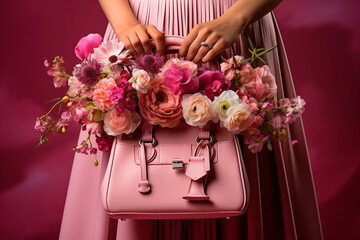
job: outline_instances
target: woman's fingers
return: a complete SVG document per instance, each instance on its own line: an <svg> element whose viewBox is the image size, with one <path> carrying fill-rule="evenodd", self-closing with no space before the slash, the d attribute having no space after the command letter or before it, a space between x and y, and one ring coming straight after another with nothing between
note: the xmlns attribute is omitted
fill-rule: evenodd
<svg viewBox="0 0 360 240"><path fill-rule="evenodd" d="M204 42L205 42L210 45L210 46L205 46L201 46L201 43L198 45L200 46L196 54L193 59L193 62L198 63L202 60L202 58L213 48L211 46L214 46L217 42L219 38L219 37L214 31L212 34L211 33L207 39L201 42Z"/></svg>
<svg viewBox="0 0 360 240"><path fill-rule="evenodd" d="M208 51L204 57L202 57L201 61L205 63L208 62L213 59L217 55L223 51L227 48L227 45L225 41L221 38L213 45L213 48Z"/></svg>
<svg viewBox="0 0 360 240"><path fill-rule="evenodd" d="M119 40L125 42L125 48L130 51L130 54L135 55L146 53L150 53L153 47L151 43L150 38L154 40L157 52L163 52L164 48L164 40L163 38L164 32L160 32L155 26L151 25L143 25L139 24L130 28L121 34Z"/></svg>
<svg viewBox="0 0 360 240"><path fill-rule="evenodd" d="M135 50L134 54L137 55L141 54L142 52L143 54L143 50L141 42L136 33L137 32L133 32L128 35L128 37L134 50Z"/></svg>
<svg viewBox="0 0 360 240"><path fill-rule="evenodd" d="M121 37L119 40L125 43L124 44L125 49L129 50L129 53L132 55L134 55L136 52L134 48L133 48L129 38L127 36L125 37Z"/></svg>
<svg viewBox="0 0 360 240"><path fill-rule="evenodd" d="M196 38L197 37L200 26L198 25L196 25L190 32L183 41L181 45L179 50L179 54L181 57L185 57L189 51L189 48L193 42Z"/></svg>
<svg viewBox="0 0 360 240"><path fill-rule="evenodd" d="M136 33L141 43L141 46L143 50L141 53L149 53L151 51L150 40L148 34L147 35L146 31L140 31L136 32ZM140 54L139 52L138 54Z"/></svg>
<svg viewBox="0 0 360 240"><path fill-rule="evenodd" d="M156 51L159 53L163 53L164 49L164 37L163 39L164 32L160 32L155 26L151 25L148 25L146 29L148 35L154 40L156 48Z"/></svg>

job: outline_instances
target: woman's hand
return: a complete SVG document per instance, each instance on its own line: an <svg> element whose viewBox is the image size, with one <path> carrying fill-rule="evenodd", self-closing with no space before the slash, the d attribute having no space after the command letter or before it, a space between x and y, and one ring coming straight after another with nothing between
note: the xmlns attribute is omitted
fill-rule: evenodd
<svg viewBox="0 0 360 240"><path fill-rule="evenodd" d="M150 53L153 47L150 41L150 38L154 40L157 52L163 53L164 49L164 37L163 39L164 31L159 31L156 27L152 25L147 25L137 24L130 27L125 30L118 36L119 40L125 42L125 48L130 51L130 54L134 55L138 55L144 53Z"/></svg>
<svg viewBox="0 0 360 240"><path fill-rule="evenodd" d="M179 50L179 55L186 58L187 60L191 60L196 63L201 62L207 62L213 59L216 55L220 53L229 47L238 39L239 35L242 30L241 25L236 19L232 19L230 15L223 15L223 16L212 21L207 22L199 24L195 26L184 40ZM208 46L201 46L201 42L205 42L213 47L212 48Z"/></svg>

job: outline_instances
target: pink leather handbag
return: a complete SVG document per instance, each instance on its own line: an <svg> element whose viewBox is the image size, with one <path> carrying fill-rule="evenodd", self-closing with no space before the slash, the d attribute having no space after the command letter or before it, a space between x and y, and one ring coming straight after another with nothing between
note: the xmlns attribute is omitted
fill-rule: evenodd
<svg viewBox="0 0 360 240"><path fill-rule="evenodd" d="M127 136L120 136L115 138L101 188L102 199L105 210L111 217L123 219L178 219L231 217L242 214L246 210L249 196L249 186L238 138L217 124L211 124L201 129L187 125L184 121L179 126L172 128L163 128L145 123L134 132L131 139ZM166 38L167 42L174 46L179 46L182 39L176 38Z"/></svg>

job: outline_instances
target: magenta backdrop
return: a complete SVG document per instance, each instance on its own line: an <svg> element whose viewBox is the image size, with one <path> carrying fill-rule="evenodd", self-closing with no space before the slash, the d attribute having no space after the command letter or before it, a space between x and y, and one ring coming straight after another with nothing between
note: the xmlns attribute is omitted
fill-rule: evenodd
<svg viewBox="0 0 360 240"><path fill-rule="evenodd" d="M64 136L53 136L50 143L37 149L33 148L37 143L37 135L33 128L35 118L46 112L50 106L46 101L64 94L63 89L54 89L51 80L46 74L43 65L43 57L52 58L57 55L64 56L68 72L77 61L72 50L80 38L91 32L104 33L107 22L97 1L85 0L19 0L2 3L0 18L1 33L0 88L1 115L0 122L3 129L1 133L0 202L1 209L0 222L0 239L57 239L61 220L72 163L73 153L71 149L76 142L79 129L77 125ZM360 239L359 226L360 203L359 190L359 164L360 154L356 134L360 133L358 121L357 102L359 95L360 57L360 22L358 14L360 4L359 0L338 1L332 0L294 0L283 2L275 11L287 50L297 93L307 100L307 107L303 117L306 132L325 239Z"/></svg>

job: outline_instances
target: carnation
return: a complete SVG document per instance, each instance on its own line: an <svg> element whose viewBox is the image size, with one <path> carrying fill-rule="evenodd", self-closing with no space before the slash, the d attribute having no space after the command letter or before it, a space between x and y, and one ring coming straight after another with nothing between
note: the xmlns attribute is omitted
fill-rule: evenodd
<svg viewBox="0 0 360 240"><path fill-rule="evenodd" d="M95 90L93 94L94 104L100 108L101 109L107 111L114 107L117 103L113 101L110 99L110 93L113 88L116 87L116 83L114 79L112 78L106 78L101 80L100 80L95 87Z"/></svg>

